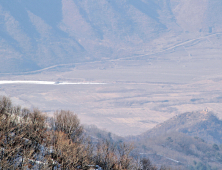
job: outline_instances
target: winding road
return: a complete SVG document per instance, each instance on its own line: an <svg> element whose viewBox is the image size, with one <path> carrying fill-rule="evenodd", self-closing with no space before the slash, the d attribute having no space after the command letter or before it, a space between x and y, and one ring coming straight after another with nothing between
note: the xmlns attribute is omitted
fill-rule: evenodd
<svg viewBox="0 0 222 170"><path fill-rule="evenodd" d="M222 33L222 32L217 32L219 33L208 34L208 35L193 39L182 42L167 48L163 50L158 51L153 53L141 54L137 56L129 57L120 58L116 59L109 59L106 61L116 61L129 59L138 58L140 57L153 55L165 52L176 48L180 46L184 46L185 45L193 42L199 40L203 39L207 39L210 40L207 38L217 35L221 35ZM71 63L67 64L59 64L51 66L41 69L33 71L23 72L16 73L19 74L28 74L35 73L47 70L58 67L63 66L69 66L77 64L82 64L80 63ZM0 73L0 75L13 75L13 73ZM87 62L84 63L98 63L102 61L94 61L90 62L91 61Z"/></svg>

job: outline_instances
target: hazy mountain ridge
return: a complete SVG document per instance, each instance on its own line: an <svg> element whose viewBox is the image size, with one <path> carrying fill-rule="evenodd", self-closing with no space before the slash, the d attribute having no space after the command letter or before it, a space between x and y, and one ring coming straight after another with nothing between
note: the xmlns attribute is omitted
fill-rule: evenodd
<svg viewBox="0 0 222 170"><path fill-rule="evenodd" d="M145 53L142 51L153 51L162 49L170 44L174 45L185 40L207 34L221 31L221 11L222 3L218 0L213 1L206 0L201 4L199 0L191 1L161 0L157 1L140 0L136 1L131 0L111 1L107 0L99 1L83 0L85 1L73 0L67 0L45 1L41 0L29 1L24 1L15 0L11 1L3 1L0 3L1 7L1 15L0 19L1 23L0 34L1 39L0 43L1 53L1 58L5 59L4 64L1 64L1 72L16 72L34 70L58 64L72 63L89 61L102 60L121 58L132 56L139 53Z"/></svg>
<svg viewBox="0 0 222 170"><path fill-rule="evenodd" d="M206 165L210 165L212 169L216 167L220 169L222 160L221 144L222 142L221 137L222 121L217 118L212 112L202 111L197 112L188 112L174 117L160 124L144 133L140 135L127 138L126 139L130 141L134 141L136 148L134 151L136 153L140 153L141 156L150 158L155 164L164 164L169 165L178 169L192 169L191 166L195 166L193 162L201 162Z"/></svg>
<svg viewBox="0 0 222 170"><path fill-rule="evenodd" d="M214 143L221 144L222 142L222 133L220 129L222 129L222 121L220 120L211 112L201 111L203 112L189 112L182 114L176 116L158 125L152 129L144 133L139 137L144 138L149 138L156 137L161 135L165 135L169 133L177 132L181 132L187 135L195 137L199 137L210 143Z"/></svg>
<svg viewBox="0 0 222 170"><path fill-rule="evenodd" d="M142 140L135 142L136 148L134 151L136 153L140 153L142 157L147 157L153 161L156 165L164 164L175 168L176 169L192 169L191 166L195 166L195 162L202 162L205 166L209 165L213 168L221 168L222 157L221 146L214 144L210 144L206 142L202 139L197 137L192 137L180 132L174 132L158 136L144 140Z"/></svg>

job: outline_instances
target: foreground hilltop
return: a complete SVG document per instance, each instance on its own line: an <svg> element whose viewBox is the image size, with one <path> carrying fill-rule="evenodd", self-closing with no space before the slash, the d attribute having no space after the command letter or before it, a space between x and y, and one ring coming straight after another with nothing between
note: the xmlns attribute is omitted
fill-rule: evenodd
<svg viewBox="0 0 222 170"><path fill-rule="evenodd" d="M14 106L9 98L0 96L0 169L43 169L47 170L52 169L87 170L97 169L98 170L138 170L145 169L147 167L153 170L159 170L156 166L152 165L149 159L134 159L131 154L132 146L125 143L118 137L100 130L92 126L85 129L81 124L76 114L69 111L61 110L54 113L53 117L48 117L43 113L37 109L31 110L18 106ZM163 166L160 170L167 170ZM94 137L95 134L100 134L96 137Z"/></svg>
<svg viewBox="0 0 222 170"><path fill-rule="evenodd" d="M83 127L80 123L77 115L73 115L72 112L63 110L55 112L54 118L47 117L38 110L21 109L21 107L13 106L11 102L8 98L4 97L0 100L0 130L2 138L0 140L2 152L1 163L0 167L9 167L24 166L37 167L45 168L67 166L77 169L83 167L83 169L90 168L92 164L96 166L105 167L104 169L120 169L124 166L128 169L140 169L149 163L149 159L159 168L163 165L169 166L176 169L199 170L214 170L222 168L222 149L220 144L221 136L220 130L221 128L221 121L212 112L193 112L185 113L170 119L141 135L125 139L98 129L94 126ZM132 145L127 144L129 141L134 143L134 148L132 151ZM36 150L34 153L32 149L33 146ZM12 153L11 158L7 157ZM137 163L142 160L141 164ZM18 163L15 166L14 162ZM76 161L75 163L69 163Z"/></svg>

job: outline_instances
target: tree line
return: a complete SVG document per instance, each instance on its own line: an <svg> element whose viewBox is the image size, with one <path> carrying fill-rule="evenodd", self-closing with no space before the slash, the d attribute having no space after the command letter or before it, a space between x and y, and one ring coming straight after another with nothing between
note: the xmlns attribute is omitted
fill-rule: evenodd
<svg viewBox="0 0 222 170"><path fill-rule="evenodd" d="M152 165L149 159L145 159L139 160L132 157L131 153L133 146L123 142L117 143L107 140L100 140L97 142L92 142L90 138L84 133L84 129L76 115L69 111L60 110L55 112L52 118L48 117L43 113L37 109L30 110L19 106L14 106L9 98L3 96L0 100L0 169L41 169L46 170L50 169L53 170L57 169L74 170L80 169L85 170L89 169L112 170L158 170L158 168ZM165 170L168 168L161 167L160 170Z"/></svg>

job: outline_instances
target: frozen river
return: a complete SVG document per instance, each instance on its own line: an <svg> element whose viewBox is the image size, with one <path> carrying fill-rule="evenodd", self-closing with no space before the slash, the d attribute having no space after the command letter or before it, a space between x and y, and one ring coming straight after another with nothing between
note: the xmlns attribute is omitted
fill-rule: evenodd
<svg viewBox="0 0 222 170"><path fill-rule="evenodd" d="M15 80L17 81L13 80L0 80L0 84L32 84L47 85L81 85L79 84L86 85L97 85L106 84L106 83L90 82L64 82L56 81L58 82L52 81L25 81Z"/></svg>

